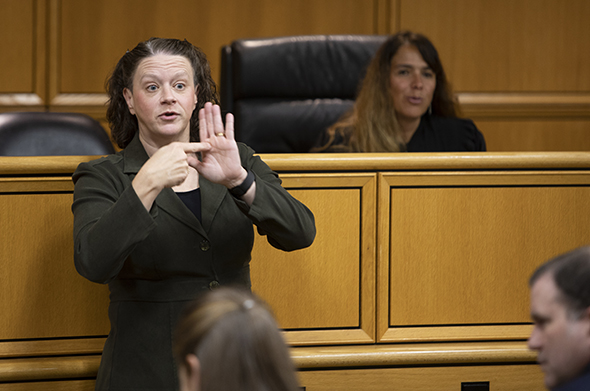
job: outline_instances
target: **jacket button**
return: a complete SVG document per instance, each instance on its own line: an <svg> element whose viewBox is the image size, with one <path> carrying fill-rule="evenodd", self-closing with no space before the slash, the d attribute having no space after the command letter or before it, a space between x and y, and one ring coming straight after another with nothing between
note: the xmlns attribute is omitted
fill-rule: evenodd
<svg viewBox="0 0 590 391"><path fill-rule="evenodd" d="M219 287L220 285L218 281L214 280L209 283L209 289L212 290Z"/></svg>
<svg viewBox="0 0 590 391"><path fill-rule="evenodd" d="M210 244L207 240L203 240L200 244L200 249L203 251L208 251L210 248Z"/></svg>

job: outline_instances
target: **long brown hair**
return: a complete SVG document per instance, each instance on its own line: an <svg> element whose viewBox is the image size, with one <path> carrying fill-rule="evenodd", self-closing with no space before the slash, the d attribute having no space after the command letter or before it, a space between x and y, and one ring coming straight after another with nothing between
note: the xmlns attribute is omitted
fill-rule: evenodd
<svg viewBox="0 0 590 391"><path fill-rule="evenodd" d="M237 288L219 288L206 294L196 301L185 311L177 328L174 345L174 353L177 363L187 369L186 357L190 354L196 355L201 365L201 391L255 391L262 390L285 391L298 391L298 384L295 369L288 350L270 310L263 301L248 291Z"/></svg>
<svg viewBox="0 0 590 391"><path fill-rule="evenodd" d="M149 40L141 42L133 49L127 52L118 62L113 72L107 81L106 88L109 98L107 112L107 118L111 131L111 136L120 148L125 148L138 130L138 122L136 117L130 113L122 91L126 89L133 90L133 78L139 64L145 58L159 54L176 55L184 56L191 64L194 74L194 84L198 86L197 95L198 102L192 114L190 125L190 135L191 141L197 141L199 137L198 126L198 111L208 102L219 103L216 86L211 76L210 67L205 54L201 50L185 40L158 38L150 38Z"/></svg>
<svg viewBox="0 0 590 391"><path fill-rule="evenodd" d="M424 60L436 75L436 85L431 104L431 114L443 117L457 117L457 111L450 87L436 49L430 41L423 35L407 31L401 31L391 37L383 43L369 65L353 109L327 130L329 140L327 144L316 151L321 151L331 146L337 135L345 140L345 145L331 147L333 151L352 152L396 152L406 150L399 124L393 109L393 101L389 83L392 59L402 45L411 45L417 48Z"/></svg>

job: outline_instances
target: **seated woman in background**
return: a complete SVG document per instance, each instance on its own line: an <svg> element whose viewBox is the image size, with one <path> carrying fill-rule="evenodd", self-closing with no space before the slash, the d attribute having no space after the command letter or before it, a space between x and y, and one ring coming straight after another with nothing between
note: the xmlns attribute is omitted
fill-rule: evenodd
<svg viewBox="0 0 590 391"><path fill-rule="evenodd" d="M321 136L312 152L328 151L333 152L439 152L486 151L484 137L471 120L457 118L457 109L440 60L436 49L425 36L407 31L402 31L389 38L379 49L370 64L353 109Z"/></svg>
<svg viewBox="0 0 590 391"><path fill-rule="evenodd" d="M185 310L176 331L174 346L174 354L178 367L180 391L252 391L259 390L294 391L299 389L294 365L274 318L265 303L249 291L232 288L223 287L204 294Z"/></svg>

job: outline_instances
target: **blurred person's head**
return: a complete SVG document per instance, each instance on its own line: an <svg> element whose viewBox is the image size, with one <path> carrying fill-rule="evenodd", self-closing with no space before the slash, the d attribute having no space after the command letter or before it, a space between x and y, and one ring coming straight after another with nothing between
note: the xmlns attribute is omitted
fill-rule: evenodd
<svg viewBox="0 0 590 391"><path fill-rule="evenodd" d="M287 347L268 306L260 299L249 291L231 288L220 288L207 293L190 305L185 311L177 327L174 346L174 353L178 366L181 391L218 391L299 390L296 372Z"/></svg>
<svg viewBox="0 0 590 391"><path fill-rule="evenodd" d="M590 247L582 247L554 258L539 267L530 278L531 316L535 326L528 341L529 348L538 352L538 361L545 375L545 385L551 389L573 380L587 370L590 365Z"/></svg>

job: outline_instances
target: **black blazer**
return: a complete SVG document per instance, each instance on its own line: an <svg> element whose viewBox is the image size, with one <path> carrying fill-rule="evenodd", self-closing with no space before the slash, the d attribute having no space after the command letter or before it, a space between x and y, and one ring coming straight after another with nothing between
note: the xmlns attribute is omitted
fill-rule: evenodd
<svg viewBox="0 0 590 391"><path fill-rule="evenodd" d="M250 287L249 265L254 238L253 225L275 247L288 251L310 246L315 236L315 224L312 212L283 189L277 175L245 145L238 143L242 165L253 172L256 178L256 198L251 206L231 195L225 187L200 178L202 224L171 189L163 189L148 213L131 186L131 182L148 157L137 136L122 152L79 165L73 176L75 185L73 206L74 222L75 265L80 274L92 281L109 284L110 294L109 318L111 322L111 330L105 345L97 380L97 390L143 389L148 390L177 390L177 382L171 347L174 328L179 314L185 303L216 284L237 284Z"/></svg>

